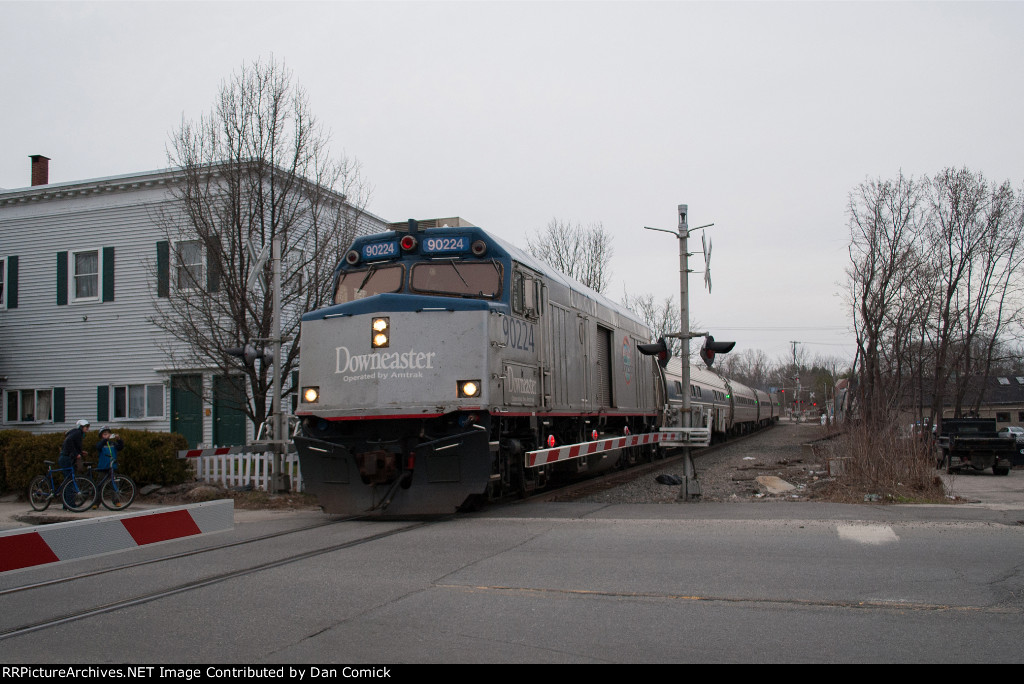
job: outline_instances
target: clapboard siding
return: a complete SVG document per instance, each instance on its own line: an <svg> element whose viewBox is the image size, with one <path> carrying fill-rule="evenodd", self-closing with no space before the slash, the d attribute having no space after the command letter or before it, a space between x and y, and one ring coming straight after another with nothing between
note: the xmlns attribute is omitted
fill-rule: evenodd
<svg viewBox="0 0 1024 684"><path fill-rule="evenodd" d="M174 372L200 372L204 369L169 370L172 362L166 350L177 344L149 321L155 308L167 305L157 295L157 243L165 239L155 217L177 211L168 187L176 175L168 171L0 192L0 257L17 256L18 269L17 308L0 309L0 428L13 427L38 432L63 432L81 417L97 422L97 386L162 383L164 390L164 418L123 421L125 428L159 430L170 429L170 375ZM49 389L64 388L64 422L7 423L7 389ZM94 249L100 254L98 296L94 301L75 301L69 294L66 304L57 305L58 253L68 253L67 287L73 288L73 252ZM111 270L103 260L113 254L113 301L104 301L103 275ZM385 222L369 213L361 221L360 232L382 231ZM204 417L204 444L212 440L212 426L209 416ZM204 386L208 407L210 376L204 372ZM173 285L173 247L170 279Z"/></svg>

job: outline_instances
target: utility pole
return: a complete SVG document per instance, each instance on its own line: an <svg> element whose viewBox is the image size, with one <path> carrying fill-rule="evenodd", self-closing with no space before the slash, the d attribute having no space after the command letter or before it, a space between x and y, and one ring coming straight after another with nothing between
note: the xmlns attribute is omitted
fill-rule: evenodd
<svg viewBox="0 0 1024 684"><path fill-rule="evenodd" d="M802 406L800 373L800 369L797 363L797 345L801 343L798 341L790 341L793 352L793 360L796 385L796 396L795 411L797 414L798 423Z"/></svg>
<svg viewBox="0 0 1024 684"><path fill-rule="evenodd" d="M679 245L680 301L680 332L668 335L680 339L682 344L681 359L682 408L681 415L683 429L692 427L690 387L690 339L694 336L705 336L709 333L691 333L689 325L688 302L688 276L690 272L688 265L688 247L687 243L690 232L708 227L714 224L709 224L692 229L688 229L688 205L682 204L677 206L678 224L678 231L671 231L657 228L645 227L647 229L676 235ZM683 446L685 477L678 496L679 500L688 501L700 495L700 487L696 477L689 446Z"/></svg>
<svg viewBox="0 0 1024 684"><path fill-rule="evenodd" d="M282 379L281 374L281 349L282 345L281 324L281 239L279 235L272 238L273 320L272 324L273 382L272 403L273 427L273 438L271 446L274 454L271 487L274 493L290 491L290 479L287 473L283 472L283 455L286 449L286 437L283 431L283 417L281 410Z"/></svg>
<svg viewBox="0 0 1024 684"><path fill-rule="evenodd" d="M271 342L270 355L272 366L272 401L270 421L272 435L270 440L253 441L250 445L268 447L273 456L271 469L268 479L268 493L290 492L290 478L283 468L283 456L287 451L287 439L283 432L284 419L281 410L282 380L280 366L282 344L285 340L281 333L281 238L277 236L256 255L254 248L250 248L253 259L246 285L246 289L253 289L260 281L260 276L269 255L271 259L272 275L270 286L272 302L272 338L257 340L263 342ZM253 363L260 354L267 363L266 349L258 350L251 339L244 347L226 350L229 354L243 358L246 364Z"/></svg>

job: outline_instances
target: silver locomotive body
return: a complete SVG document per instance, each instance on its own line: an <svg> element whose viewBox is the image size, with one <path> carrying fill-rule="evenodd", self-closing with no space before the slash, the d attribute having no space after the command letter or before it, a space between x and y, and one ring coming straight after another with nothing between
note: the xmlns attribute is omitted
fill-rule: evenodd
<svg viewBox="0 0 1024 684"><path fill-rule="evenodd" d="M622 307L550 270L526 254L474 227L440 228L420 231L412 224L409 233L388 233L358 239L335 274L335 305L302 317L299 414L303 419L303 435L296 437L304 480L328 513L385 512L389 515L449 513L473 501L529 491L557 475L605 468L652 453L665 395L654 363L635 348L649 339L649 331Z"/></svg>

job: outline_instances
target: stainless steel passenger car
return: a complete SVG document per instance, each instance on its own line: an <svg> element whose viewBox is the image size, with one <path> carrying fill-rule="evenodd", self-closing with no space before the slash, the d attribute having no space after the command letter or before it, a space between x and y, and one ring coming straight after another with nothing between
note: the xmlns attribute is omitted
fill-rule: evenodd
<svg viewBox="0 0 1024 684"><path fill-rule="evenodd" d="M733 436L744 434L778 421L782 407L777 395L754 389L733 380L728 379L703 365L690 364L690 377L691 427L707 427L711 429L712 441L717 441ZM670 359L665 369L665 375L670 411L678 413L682 404L681 359ZM671 415L668 420L673 424L680 424L677 415Z"/></svg>

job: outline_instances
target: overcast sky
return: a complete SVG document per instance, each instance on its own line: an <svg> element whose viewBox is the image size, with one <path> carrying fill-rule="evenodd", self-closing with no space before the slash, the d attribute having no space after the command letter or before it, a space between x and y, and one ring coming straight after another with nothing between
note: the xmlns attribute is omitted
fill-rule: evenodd
<svg viewBox="0 0 1024 684"><path fill-rule="evenodd" d="M853 344L841 291L848 238L845 210L849 191L868 178L934 174L946 166L968 166L994 180L1024 180L1024 2L883 2L226 2L0 2L0 140L0 188L29 186L30 154L50 156L50 182L65 182L164 168L169 134L182 122L210 111L220 83L244 62L271 56L284 62L307 91L313 110L331 131L334 151L358 158L375 189L369 209L389 221L459 215L520 245L552 219L602 225L614 235L612 298L645 293L678 298L678 242L643 226L675 229L677 204L689 204L691 227L711 223L713 294L705 293L700 274L691 276L691 318L721 339L736 339L738 349L761 348L774 359L791 353L793 339L811 353L853 357ZM699 254L690 268L704 270Z"/></svg>

